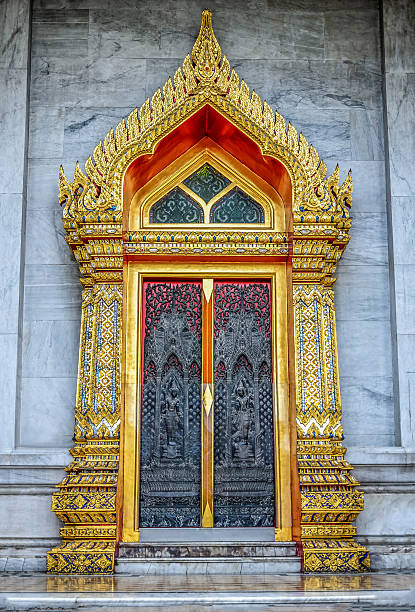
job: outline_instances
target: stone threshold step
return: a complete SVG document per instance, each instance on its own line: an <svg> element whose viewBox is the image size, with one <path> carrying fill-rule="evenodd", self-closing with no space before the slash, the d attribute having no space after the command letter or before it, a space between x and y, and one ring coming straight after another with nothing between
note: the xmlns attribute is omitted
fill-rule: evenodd
<svg viewBox="0 0 415 612"><path fill-rule="evenodd" d="M202 574L217 575L239 575L260 574L297 573L301 572L301 561L299 557L274 557L265 559L261 557L241 558L236 557L230 558L208 558L176 558L162 559L158 558L148 559L118 559L115 568L116 574L145 575L198 575Z"/></svg>
<svg viewBox="0 0 415 612"><path fill-rule="evenodd" d="M222 542L202 543L190 542L188 543L150 544L142 543L121 543L119 549L119 558L125 559L162 558L171 558L176 557L180 558L221 557L262 557L266 558L285 557L296 557L296 547L295 543L271 543L251 542L243 543L239 542L235 543Z"/></svg>
<svg viewBox="0 0 415 612"><path fill-rule="evenodd" d="M0 609L11 610L87 610L92 607L97 608L111 609L123 607L150 608L159 607L169 610L174 606L186 606L190 605L205 606L221 606L220 610L227 610L222 606L228 606L231 611L233 606L247 606L264 605L276 605L289 604L299 606L337 604L370 604L382 602L382 593L375 594L362 591L356 591L352 593L336 592L327 593L255 592L173 592L165 593L157 592L96 594L92 593L83 594L77 593L47 593L43 594L31 593L10 593L0 595ZM386 602L390 603L390 592Z"/></svg>

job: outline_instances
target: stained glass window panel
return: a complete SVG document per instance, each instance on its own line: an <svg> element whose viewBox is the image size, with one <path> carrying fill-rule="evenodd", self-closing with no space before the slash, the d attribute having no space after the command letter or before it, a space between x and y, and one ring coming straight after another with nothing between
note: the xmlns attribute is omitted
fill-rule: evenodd
<svg viewBox="0 0 415 612"><path fill-rule="evenodd" d="M252 198L237 187L235 187L215 203L211 210L210 219L211 223L233 223L237 224L246 223L260 223L264 222L264 211L261 205Z"/></svg>
<svg viewBox="0 0 415 612"><path fill-rule="evenodd" d="M198 203L194 201L191 197L178 187L176 187L161 199L153 205L150 211L150 223L203 223L203 213L202 209Z"/></svg>
<svg viewBox="0 0 415 612"><path fill-rule="evenodd" d="M226 186L230 184L230 181L208 163L206 163L182 182L206 202L209 202L212 198L223 190Z"/></svg>

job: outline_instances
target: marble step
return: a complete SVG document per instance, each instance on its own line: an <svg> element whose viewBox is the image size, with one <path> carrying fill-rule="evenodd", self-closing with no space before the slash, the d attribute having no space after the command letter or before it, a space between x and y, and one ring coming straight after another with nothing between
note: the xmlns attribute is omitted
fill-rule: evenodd
<svg viewBox="0 0 415 612"><path fill-rule="evenodd" d="M253 575L299 573L301 569L301 561L299 557L293 556L281 556L277 557L240 557L160 558L117 558L115 572L119 574L136 575L165 575L185 576L194 575Z"/></svg>
<svg viewBox="0 0 415 612"><path fill-rule="evenodd" d="M294 542L222 542L183 542L163 544L161 543L148 543L144 542L136 543L120 543L118 555L119 559L146 559L161 558L165 559L174 558L254 558L296 557L296 546Z"/></svg>

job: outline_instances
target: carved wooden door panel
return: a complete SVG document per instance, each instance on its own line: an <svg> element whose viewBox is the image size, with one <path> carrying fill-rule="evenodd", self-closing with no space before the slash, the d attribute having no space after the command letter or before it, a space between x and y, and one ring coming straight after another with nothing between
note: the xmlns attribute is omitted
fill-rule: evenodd
<svg viewBox="0 0 415 612"><path fill-rule="evenodd" d="M200 515L201 432L200 428L202 321L201 282L145 282L143 288L144 330L142 388L141 482L140 495L140 526L145 527L200 527Z"/></svg>
<svg viewBox="0 0 415 612"><path fill-rule="evenodd" d="M214 519L214 527L262 527L274 525L273 420L271 345L271 306L270 285L266 282L216 282L214 288Z"/></svg>
<svg viewBox="0 0 415 612"><path fill-rule="evenodd" d="M210 496L209 506L213 508L213 527L262 527L274 525L273 420L271 342L271 303L270 284L266 282L215 282L213 293L213 337L203 337L202 286L201 282L176 281L162 282L144 282L143 295L142 400L140 514L140 527L201 527L201 470L210 463L209 473L213 474L213 490L203 491L203 499ZM214 383L213 424L213 451L201 443L202 411L202 353L212 355Z"/></svg>

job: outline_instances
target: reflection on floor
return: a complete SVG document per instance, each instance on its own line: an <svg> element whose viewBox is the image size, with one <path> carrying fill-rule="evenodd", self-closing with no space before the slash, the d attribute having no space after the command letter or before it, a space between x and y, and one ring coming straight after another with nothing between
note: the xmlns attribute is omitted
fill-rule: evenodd
<svg viewBox="0 0 415 612"><path fill-rule="evenodd" d="M384 610L415 611L415 574L404 574L332 575L308 576L303 575L191 576L128 576L124 575L106 576L49 576L42 574L0 574L0 609L17 610L83 610L104 612L122 607L152 612L159 610L174 612L219 611L236 610L265 612L269 610L318 612L324 611L349 612Z"/></svg>

